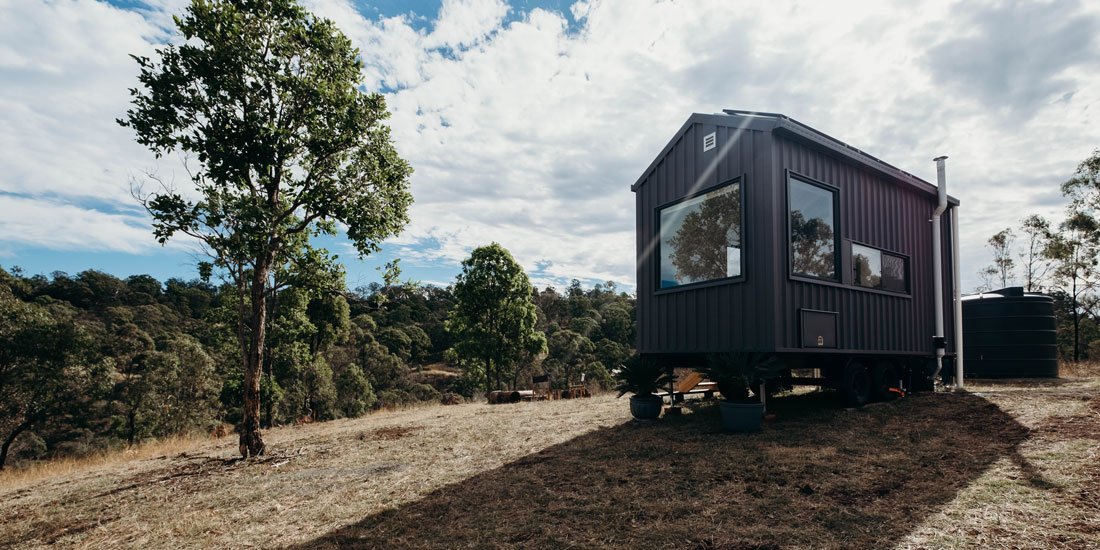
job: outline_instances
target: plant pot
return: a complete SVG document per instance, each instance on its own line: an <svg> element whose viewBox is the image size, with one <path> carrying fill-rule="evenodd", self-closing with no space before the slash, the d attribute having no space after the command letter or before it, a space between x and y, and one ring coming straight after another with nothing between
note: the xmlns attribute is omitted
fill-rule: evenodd
<svg viewBox="0 0 1100 550"><path fill-rule="evenodd" d="M630 407L631 413L635 419L645 421L657 419L660 415L663 405L663 400L657 396L650 393L645 395L635 395L630 398Z"/></svg>
<svg viewBox="0 0 1100 550"><path fill-rule="evenodd" d="M736 403L723 400L720 405L723 427L726 432L743 432L760 431L763 421L764 407L763 403Z"/></svg>

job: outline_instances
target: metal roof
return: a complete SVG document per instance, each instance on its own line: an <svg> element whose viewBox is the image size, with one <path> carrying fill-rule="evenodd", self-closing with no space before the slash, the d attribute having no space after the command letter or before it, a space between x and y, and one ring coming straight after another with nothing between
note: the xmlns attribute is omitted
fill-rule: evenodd
<svg viewBox="0 0 1100 550"><path fill-rule="evenodd" d="M681 127L631 187L631 191L636 191L685 132L694 124L705 124L763 131L778 131L786 136L812 143L832 153L868 167L881 174L908 184L928 193L936 194L936 186L912 174L883 161L857 148L782 114L777 113L724 109L722 113L712 114L693 113ZM948 196L949 203L955 205L960 204L957 198Z"/></svg>

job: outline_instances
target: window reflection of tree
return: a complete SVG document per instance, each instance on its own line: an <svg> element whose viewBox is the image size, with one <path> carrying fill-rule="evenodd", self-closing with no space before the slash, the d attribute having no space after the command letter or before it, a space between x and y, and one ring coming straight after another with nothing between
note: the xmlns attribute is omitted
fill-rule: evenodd
<svg viewBox="0 0 1100 550"><path fill-rule="evenodd" d="M834 246L833 231L831 225L821 218L814 218L806 219L805 215L799 210L793 210L791 214L791 239L793 272L801 274L831 278L835 276Z"/></svg>
<svg viewBox="0 0 1100 550"><path fill-rule="evenodd" d="M853 261L855 267L857 284L861 286L872 288L881 288L882 277L875 273L875 269L871 265L871 259L864 255L860 254L854 254Z"/></svg>
<svg viewBox="0 0 1100 550"><path fill-rule="evenodd" d="M740 243L741 212L739 188L736 184L709 195L699 208L686 216L676 233L667 243L673 250L671 255L677 280L682 283L711 280L739 275L740 273L727 273L728 254L739 253Z"/></svg>

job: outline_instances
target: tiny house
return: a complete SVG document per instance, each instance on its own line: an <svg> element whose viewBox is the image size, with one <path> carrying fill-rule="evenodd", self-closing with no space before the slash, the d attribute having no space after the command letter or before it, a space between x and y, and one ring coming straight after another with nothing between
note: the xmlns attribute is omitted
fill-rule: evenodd
<svg viewBox="0 0 1100 550"><path fill-rule="evenodd" d="M927 386L943 360L955 357L957 316L943 314L956 310L957 268L951 235L959 201L943 192L943 157L937 159L941 181L939 187L781 114L727 110L719 114L692 114L631 187L636 196L637 270L637 350L645 357L676 367L698 367L711 354L738 350L777 354L791 370L815 369L810 383L839 387L856 406L900 384L914 390Z"/></svg>

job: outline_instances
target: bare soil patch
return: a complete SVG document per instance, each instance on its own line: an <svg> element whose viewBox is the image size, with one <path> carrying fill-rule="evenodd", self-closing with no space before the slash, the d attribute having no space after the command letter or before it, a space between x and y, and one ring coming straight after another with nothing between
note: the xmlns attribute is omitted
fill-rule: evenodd
<svg viewBox="0 0 1100 550"><path fill-rule="evenodd" d="M714 403L693 403L685 415L642 426L630 422L626 401L603 396L590 399L491 406L475 404L391 412L360 419L277 429L268 433L270 455L257 460L239 460L229 440L196 442L187 450L75 468L56 476L0 484L0 546L193 547L256 546L398 548L628 547L725 548L875 548L1100 547L1100 400L1100 379L1078 378L1053 382L971 382L970 393L921 395L859 410L842 410L828 392L779 397L771 403L779 418L756 435L724 435Z"/></svg>

